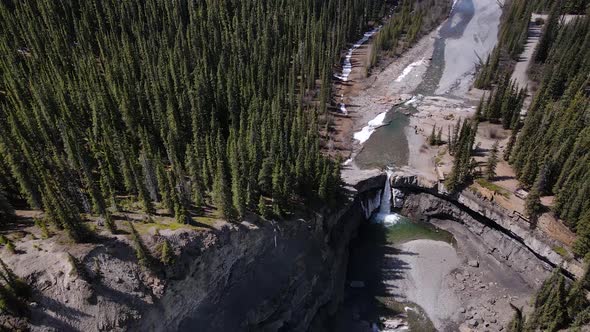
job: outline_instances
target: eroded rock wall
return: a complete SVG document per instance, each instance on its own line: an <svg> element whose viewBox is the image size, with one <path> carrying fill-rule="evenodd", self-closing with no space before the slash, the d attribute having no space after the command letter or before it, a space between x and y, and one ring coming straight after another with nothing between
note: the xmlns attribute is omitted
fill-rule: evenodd
<svg viewBox="0 0 590 332"><path fill-rule="evenodd" d="M542 280L549 274L552 268L549 264L524 245L512 237L495 227L496 225L480 216L476 216L461 208L451 202L428 193L411 193L406 196L403 208L403 213L414 218L431 218L450 219L463 225L467 230L476 235L487 249L487 253L491 255L498 261L514 270L532 287L537 287Z"/></svg>
<svg viewBox="0 0 590 332"><path fill-rule="evenodd" d="M156 231L151 229L141 237L155 257L158 245L165 239L170 243L175 254L174 263L166 267L158 264L151 270L139 266L133 251L133 244L128 235L105 236L100 243L79 245L60 243L57 238L44 239L34 236L32 240L18 242L15 254L4 258L17 274L27 280L35 290L31 310L30 329L36 331L307 331L318 311L329 313L335 310L343 293L349 254L349 242L355 235L360 223L366 219L364 208L371 205L385 183L385 176L380 174L350 186L340 205L329 211L302 213L303 217L281 222L257 221L255 215L239 225L220 222L208 230L186 229ZM71 263L68 253L77 261Z"/></svg>
<svg viewBox="0 0 590 332"><path fill-rule="evenodd" d="M428 181L417 175L400 172L391 177L393 187L406 192L428 194L415 201L409 200L407 204L414 204L414 206L407 206L408 210L418 211L423 208L422 214L427 215L446 212L456 220L464 223L470 230L479 235L489 244L490 249L494 254L510 263L509 258L514 257L515 262L523 259L527 256L533 257L550 267L561 266L571 277L580 277L584 271L581 263L575 260L567 260L552 249L557 245L539 230L530 229L529 225L521 219L519 215L510 212L486 200L467 190L454 194L447 192L443 183ZM535 264L519 263L525 270L529 270ZM517 250L516 243L522 248ZM526 250L530 254L525 254Z"/></svg>

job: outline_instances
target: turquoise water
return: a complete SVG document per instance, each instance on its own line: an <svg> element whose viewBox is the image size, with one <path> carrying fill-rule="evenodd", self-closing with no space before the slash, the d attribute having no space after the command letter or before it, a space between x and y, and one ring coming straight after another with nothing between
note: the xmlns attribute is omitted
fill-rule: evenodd
<svg viewBox="0 0 590 332"><path fill-rule="evenodd" d="M414 240L422 239L426 239L438 241L442 241L447 243L454 244L455 241L451 233L437 228L430 223L412 220L406 217L400 216L400 221L396 224L392 226L386 227L380 231L386 232L386 239L388 244L397 245Z"/></svg>

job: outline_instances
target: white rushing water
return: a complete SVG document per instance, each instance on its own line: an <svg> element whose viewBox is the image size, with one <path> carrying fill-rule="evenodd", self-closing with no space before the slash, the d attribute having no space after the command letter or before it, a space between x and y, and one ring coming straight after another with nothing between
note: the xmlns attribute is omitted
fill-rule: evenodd
<svg viewBox="0 0 590 332"><path fill-rule="evenodd" d="M415 68L419 66L427 63L425 59L424 58L420 60L412 63L405 68L402 73L402 74L399 75L395 81L396 82L400 82Z"/></svg>
<svg viewBox="0 0 590 332"><path fill-rule="evenodd" d="M392 226L398 223L402 218L402 216L396 213L391 213L393 191L392 191L390 182L392 173L391 171L387 171L387 179L381 196L380 207L379 212L373 217L372 222L375 223L382 224L386 226Z"/></svg>
<svg viewBox="0 0 590 332"><path fill-rule="evenodd" d="M423 96L419 94L419 95L412 96L412 98L403 104L406 106L408 106L413 105L417 103L423 99Z"/></svg>
<svg viewBox="0 0 590 332"><path fill-rule="evenodd" d="M365 43L376 33L382 28L379 26L365 33L362 38L355 43L347 52L343 63L343 67L341 75L335 74L334 76L343 82L347 82L349 76L352 71L352 64L351 60L354 52L358 48ZM348 111L347 111L345 103L341 102L339 106L341 113L348 115Z"/></svg>
<svg viewBox="0 0 590 332"><path fill-rule="evenodd" d="M368 122L368 125L362 128L361 131L354 133L353 137L361 144L367 141L376 129L384 124L385 117L388 111L388 109L378 115L372 120Z"/></svg>
<svg viewBox="0 0 590 332"><path fill-rule="evenodd" d="M372 30L365 33L362 38L355 43L348 51L345 57L343 64L343 69L341 75L333 75L337 78L345 82L348 81L348 77L352 71L352 66L351 59L354 51L366 42L376 33L381 29L381 25Z"/></svg>

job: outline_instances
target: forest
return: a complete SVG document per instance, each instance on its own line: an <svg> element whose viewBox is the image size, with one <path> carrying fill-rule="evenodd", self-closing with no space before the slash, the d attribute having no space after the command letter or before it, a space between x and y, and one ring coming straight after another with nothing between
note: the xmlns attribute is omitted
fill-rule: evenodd
<svg viewBox="0 0 590 332"><path fill-rule="evenodd" d="M520 112L527 91L510 81L511 72L512 50L522 49L526 40L521 37L523 33L521 24L513 24L514 20L520 20L539 8L532 2L514 0L504 15L500 33L499 45L494 52L500 51L502 59L496 61L497 54L492 54L492 60L481 68L477 78L484 87L488 86L491 91L486 100L482 100L478 109L478 119L502 123L504 128L513 130L503 156L513 167L520 182L529 192L526 201L526 211L533 223L545 209L540 200L544 196L554 196L551 212L564 221L569 228L577 233L578 238L573 248L576 257L584 258L590 254L590 158L590 145L590 19L588 15L581 15L565 25L560 16L571 11L574 2L548 2L546 6L551 6L537 47L534 51L528 74L533 79L534 91L531 103L523 117ZM493 67L493 75L489 75Z"/></svg>
<svg viewBox="0 0 590 332"><path fill-rule="evenodd" d="M327 112L333 70L347 41L356 39L378 18L383 17L388 3L380 0L296 0L258 1L219 0L137 1L29 1L1 0L0 6L0 46L0 211L3 224L13 215L14 207L44 210L48 221L77 241L88 239L89 231L82 220L85 215L98 216L111 231L115 231L112 213L124 209L136 208L153 215L158 208L166 208L180 223L190 223L192 217L213 209L228 220L240 220L249 210L268 217L279 218L289 211L293 202L334 202L340 186L339 161L323 156L319 118Z"/></svg>
<svg viewBox="0 0 590 332"><path fill-rule="evenodd" d="M525 209L533 225L540 214L547 211L539 199L544 196L554 196L550 212L564 221L569 228L577 234L577 239L572 249L575 256L587 261L590 257L590 130L590 16L590 7L587 1L535 1L513 0L504 13L497 47L480 69L475 83L477 87L491 90L486 101L482 99L478 108L476 120L502 123L504 128L513 130L503 156L513 167L520 182L529 192L525 202ZM589 272L574 282L568 281L558 267L551 277L544 282L536 297L532 313L526 318L521 308L515 308L515 316L507 330L516 332L541 330L556 331L566 328L576 329L590 321L589 303L585 294L589 286ZM533 89L532 101L525 114L520 115L526 90L510 81L513 66L524 48L531 13L548 12L538 44L534 52L528 74L532 79ZM560 17L565 14L584 14L566 24Z"/></svg>

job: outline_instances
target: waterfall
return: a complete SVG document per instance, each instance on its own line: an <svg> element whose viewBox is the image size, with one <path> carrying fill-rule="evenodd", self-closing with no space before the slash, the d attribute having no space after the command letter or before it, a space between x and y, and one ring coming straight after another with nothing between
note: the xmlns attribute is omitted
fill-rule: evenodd
<svg viewBox="0 0 590 332"><path fill-rule="evenodd" d="M386 226L392 226L398 223L401 220L402 216L396 213L391 213L392 199L391 178L392 172L388 171L387 174L387 178L381 198L379 211L371 220L372 223L382 224Z"/></svg>
<svg viewBox="0 0 590 332"><path fill-rule="evenodd" d="M383 193L381 199L379 214L387 214L391 213L391 205L392 193L390 181L391 174L389 171L387 174L387 179L385 184Z"/></svg>

